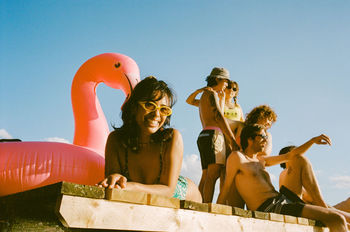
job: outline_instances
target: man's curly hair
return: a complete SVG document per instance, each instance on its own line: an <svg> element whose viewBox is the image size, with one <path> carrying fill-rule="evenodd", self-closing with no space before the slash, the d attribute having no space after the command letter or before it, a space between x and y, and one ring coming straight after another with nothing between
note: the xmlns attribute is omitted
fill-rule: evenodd
<svg viewBox="0 0 350 232"><path fill-rule="evenodd" d="M267 118L271 120L273 124L277 119L277 115L270 106L266 105L261 105L256 107L247 114L245 122L246 125L251 125L255 124L261 119Z"/></svg>

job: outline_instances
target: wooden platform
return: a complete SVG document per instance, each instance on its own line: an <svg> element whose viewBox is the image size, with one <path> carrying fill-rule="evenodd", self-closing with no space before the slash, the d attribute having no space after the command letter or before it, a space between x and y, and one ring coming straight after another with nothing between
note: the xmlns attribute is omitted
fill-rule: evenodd
<svg viewBox="0 0 350 232"><path fill-rule="evenodd" d="M108 231L112 230L123 231L243 231L288 231L303 232L328 231L327 228L316 226L316 222L308 219L269 213L254 212L217 204L202 204L154 195L137 192L131 192L115 189L106 191L102 188L75 184L66 182L61 182L56 184L0 198L0 231Z"/></svg>

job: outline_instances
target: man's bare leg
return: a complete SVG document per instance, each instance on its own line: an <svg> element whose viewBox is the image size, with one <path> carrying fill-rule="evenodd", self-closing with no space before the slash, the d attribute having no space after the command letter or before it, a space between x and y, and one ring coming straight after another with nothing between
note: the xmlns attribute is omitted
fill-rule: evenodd
<svg viewBox="0 0 350 232"><path fill-rule="evenodd" d="M203 194L203 202L206 203L210 203L212 202L215 186L215 184L217 180L220 176L222 165L218 164L209 164L208 166L207 173L204 185Z"/></svg>
<svg viewBox="0 0 350 232"><path fill-rule="evenodd" d="M200 192L202 196L203 199L204 193L204 187L206 180L207 173L207 169L202 169L202 174L199 185L198 187Z"/></svg>
<svg viewBox="0 0 350 232"><path fill-rule="evenodd" d="M224 185L225 179L225 172L226 174L225 169L224 167L221 168L220 177L220 191L221 191Z"/></svg>
<svg viewBox="0 0 350 232"><path fill-rule="evenodd" d="M301 215L303 217L321 221L330 229L330 232L344 232L348 231L347 228L347 224L345 220L344 216L331 209L314 205L312 205L306 204L303 209Z"/></svg>
<svg viewBox="0 0 350 232"><path fill-rule="evenodd" d="M318 183L311 165L308 159L304 156L296 156L288 162L288 169L286 175L282 184L290 190L299 196L301 196L303 187L307 193L312 199L312 204L320 206L327 207L327 205L323 199Z"/></svg>

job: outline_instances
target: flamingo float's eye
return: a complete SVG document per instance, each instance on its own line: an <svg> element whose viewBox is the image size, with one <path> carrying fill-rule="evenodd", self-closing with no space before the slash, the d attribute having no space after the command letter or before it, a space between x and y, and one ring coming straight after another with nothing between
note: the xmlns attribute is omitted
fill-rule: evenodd
<svg viewBox="0 0 350 232"><path fill-rule="evenodd" d="M118 68L121 66L121 63L119 62L115 64L115 67Z"/></svg>

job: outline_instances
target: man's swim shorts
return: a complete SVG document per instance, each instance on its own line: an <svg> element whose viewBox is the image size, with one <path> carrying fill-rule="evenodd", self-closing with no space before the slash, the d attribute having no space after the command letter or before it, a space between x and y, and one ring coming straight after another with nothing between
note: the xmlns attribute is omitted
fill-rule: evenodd
<svg viewBox="0 0 350 232"><path fill-rule="evenodd" d="M198 148L200 153L202 169L207 169L209 164L225 164L226 156L225 141L224 136L220 129L218 128L213 129L205 128L203 129L199 135L197 141Z"/></svg>
<svg viewBox="0 0 350 232"><path fill-rule="evenodd" d="M280 193L275 197L269 199L264 202L257 210L257 211L266 212L270 212L300 217L301 215L302 210L305 205L305 203L293 192L284 186L283 185L280 189Z"/></svg>

